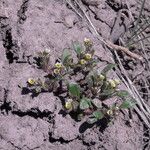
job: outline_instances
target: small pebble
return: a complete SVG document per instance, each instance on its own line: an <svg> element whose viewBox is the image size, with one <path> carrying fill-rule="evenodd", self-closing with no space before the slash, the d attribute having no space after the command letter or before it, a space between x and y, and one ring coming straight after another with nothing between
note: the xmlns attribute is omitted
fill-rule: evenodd
<svg viewBox="0 0 150 150"><path fill-rule="evenodd" d="M75 20L75 16L71 15L69 15L65 17L64 20L64 25L68 27L68 28L72 28L74 26Z"/></svg>

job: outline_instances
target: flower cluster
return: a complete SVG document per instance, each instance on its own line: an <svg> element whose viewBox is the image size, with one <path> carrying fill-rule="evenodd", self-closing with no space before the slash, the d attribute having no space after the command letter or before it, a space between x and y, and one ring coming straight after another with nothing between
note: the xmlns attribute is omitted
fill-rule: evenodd
<svg viewBox="0 0 150 150"><path fill-rule="evenodd" d="M56 64L55 62L55 65L54 74L57 75L61 73L61 70L63 67L62 63L57 62Z"/></svg>
<svg viewBox="0 0 150 150"><path fill-rule="evenodd" d="M45 80L29 78L27 82L31 91L35 91L37 93L44 91L52 91L56 94L61 94L65 101L61 102L64 104L64 111L68 113L72 112L76 115L78 119L82 119L85 116L89 116L87 122L90 123L94 123L99 120L105 117L111 118L119 114L120 109L130 108L134 104L131 102L125 100L131 97L128 92L118 89L120 82L121 81L117 79L113 79L106 74L117 65L113 64L109 64L105 66L103 70L99 71L99 69L96 65L98 62L94 54L93 43L89 38L85 38L82 45L78 42L73 42L73 47L76 54L75 59L70 52L70 49L64 49L62 56L58 58L56 64L50 64L49 61L50 51L45 50L44 52L40 52L38 57L40 62L38 63L43 70L48 73ZM106 100L114 96L120 97L124 100L121 104L115 103L111 106L106 106L108 105L102 103Z"/></svg>

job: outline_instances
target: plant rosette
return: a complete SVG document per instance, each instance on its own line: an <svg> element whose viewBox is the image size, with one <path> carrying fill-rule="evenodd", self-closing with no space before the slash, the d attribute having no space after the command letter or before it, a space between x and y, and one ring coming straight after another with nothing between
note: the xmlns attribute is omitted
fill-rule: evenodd
<svg viewBox="0 0 150 150"><path fill-rule="evenodd" d="M84 43L82 46L79 41L73 42L73 47L72 47L76 54L76 59L72 56L69 49L64 49L63 53L61 57L57 59L56 63L50 65L49 59L50 53L45 51L39 53L40 60L39 64L42 66L41 69L46 68L48 76L44 81L40 80L36 80L30 77L27 82L29 86L27 87L32 90L34 87L38 94L44 91L52 91L58 94L66 94L66 100L64 103L64 110L68 113L72 112L80 119L88 115L90 123L94 123L102 118L107 117L111 119L117 115L121 109L128 109L134 107L134 100L127 91L123 90L119 90L117 86L120 84L120 80L116 79L108 79L107 74L112 69L117 65L113 64L109 64L104 67L101 71L96 67L99 62L94 56L93 43L90 39L86 38L84 39ZM116 96L124 101L119 105L119 103L116 103L111 106L102 106L103 101L113 97Z"/></svg>

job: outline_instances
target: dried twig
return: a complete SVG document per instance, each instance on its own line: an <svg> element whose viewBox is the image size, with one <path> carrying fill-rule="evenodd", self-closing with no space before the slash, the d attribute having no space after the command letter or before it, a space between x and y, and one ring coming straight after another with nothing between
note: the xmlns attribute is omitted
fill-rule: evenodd
<svg viewBox="0 0 150 150"><path fill-rule="evenodd" d="M76 9L72 4L70 1L71 0L66 0L66 1L77 14L82 18L84 18L82 16Z"/></svg>
<svg viewBox="0 0 150 150"><path fill-rule="evenodd" d="M107 40L106 43L107 41L107 46L111 48L112 49L114 49L118 51L119 50L124 52L133 58L141 60L143 59L143 57L130 51L129 50L129 49L122 46L117 46L119 45L114 44L111 42Z"/></svg>
<svg viewBox="0 0 150 150"><path fill-rule="evenodd" d="M137 54L136 54L132 52L128 50L130 49L124 48L126 47L116 45L109 41L110 40L105 40L104 38L100 36L93 24L88 16L82 7L80 2L79 2L75 0L75 1L78 5L79 7L82 11L88 21L94 30L94 31L99 38L99 40L105 44L106 45L113 50L117 50L118 52L118 50L122 51L127 54L131 57L137 59L142 60L143 58Z"/></svg>

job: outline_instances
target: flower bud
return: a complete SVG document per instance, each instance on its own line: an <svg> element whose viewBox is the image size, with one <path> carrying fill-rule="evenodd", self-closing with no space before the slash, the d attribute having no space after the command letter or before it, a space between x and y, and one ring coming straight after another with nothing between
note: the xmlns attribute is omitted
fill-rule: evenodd
<svg viewBox="0 0 150 150"><path fill-rule="evenodd" d="M112 110L108 110L107 113L109 115L113 115L113 111Z"/></svg>
<svg viewBox="0 0 150 150"><path fill-rule="evenodd" d="M117 106L116 105L115 110L119 110L119 107Z"/></svg>
<svg viewBox="0 0 150 150"><path fill-rule="evenodd" d="M81 66L82 65L86 64L86 60L85 59L81 59L80 62Z"/></svg>
<svg viewBox="0 0 150 150"><path fill-rule="evenodd" d="M58 63L58 61L55 65L56 68L58 69L62 68L62 63Z"/></svg>
<svg viewBox="0 0 150 150"><path fill-rule="evenodd" d="M90 39L86 38L84 38L84 45L87 46L92 46L92 41Z"/></svg>
<svg viewBox="0 0 150 150"><path fill-rule="evenodd" d="M54 69L54 74L56 74L56 75L60 73L60 70L58 69Z"/></svg>
<svg viewBox="0 0 150 150"><path fill-rule="evenodd" d="M104 80L105 78L105 76L101 74L100 73L99 78L100 80Z"/></svg>
<svg viewBox="0 0 150 150"><path fill-rule="evenodd" d="M114 81L117 85L120 84L120 80L116 79L114 79Z"/></svg>
<svg viewBox="0 0 150 150"><path fill-rule="evenodd" d="M35 80L31 78L30 79L29 77L28 82L30 85L34 85L35 84Z"/></svg>
<svg viewBox="0 0 150 150"><path fill-rule="evenodd" d="M65 108L68 110L72 109L72 102L73 100L72 99L68 99L65 103Z"/></svg>
<svg viewBox="0 0 150 150"><path fill-rule="evenodd" d="M114 88L116 87L116 84L114 80L111 79L108 81L111 87Z"/></svg>
<svg viewBox="0 0 150 150"><path fill-rule="evenodd" d="M86 55L85 53L85 58L86 60L90 60L92 57L92 55L88 53Z"/></svg>

